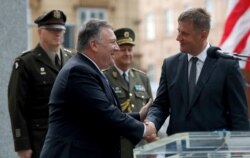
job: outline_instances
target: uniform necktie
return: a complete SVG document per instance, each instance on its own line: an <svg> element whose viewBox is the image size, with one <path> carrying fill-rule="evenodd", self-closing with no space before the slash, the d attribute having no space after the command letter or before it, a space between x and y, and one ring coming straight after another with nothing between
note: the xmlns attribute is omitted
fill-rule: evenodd
<svg viewBox="0 0 250 158"><path fill-rule="evenodd" d="M58 54L56 54L55 59L55 64L58 70L62 69L61 68L61 64Z"/></svg>
<svg viewBox="0 0 250 158"><path fill-rule="evenodd" d="M190 105L193 97L193 96L196 84L196 75L197 71L196 64L198 60L198 58L196 57L192 57L191 60L191 66L189 78L189 83L188 81L189 85L189 103Z"/></svg>
<svg viewBox="0 0 250 158"><path fill-rule="evenodd" d="M127 82L128 82L126 78L126 73L124 71L122 75L123 77L123 79Z"/></svg>

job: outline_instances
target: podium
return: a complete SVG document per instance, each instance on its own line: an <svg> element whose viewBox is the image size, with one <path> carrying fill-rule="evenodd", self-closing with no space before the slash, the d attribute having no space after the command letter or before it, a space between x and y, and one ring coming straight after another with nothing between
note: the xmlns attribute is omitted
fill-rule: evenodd
<svg viewBox="0 0 250 158"><path fill-rule="evenodd" d="M138 147L133 150L134 154L134 158L250 158L250 132L239 132L221 131L216 132L199 132L179 133L168 137L162 138L160 140Z"/></svg>

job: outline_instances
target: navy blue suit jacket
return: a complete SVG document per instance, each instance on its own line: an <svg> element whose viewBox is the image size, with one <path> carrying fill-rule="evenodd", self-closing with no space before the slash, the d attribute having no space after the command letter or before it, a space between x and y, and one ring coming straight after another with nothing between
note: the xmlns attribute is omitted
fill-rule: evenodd
<svg viewBox="0 0 250 158"><path fill-rule="evenodd" d="M41 154L41 158L120 158L120 135L126 137L136 144L142 137L144 129L143 123L139 121L139 113L133 113L129 115L121 112L116 96L103 75L93 63L86 57L82 54L78 53L70 59L60 72L57 77L51 93L49 105L49 130Z"/></svg>
<svg viewBox="0 0 250 158"><path fill-rule="evenodd" d="M247 103L245 95L243 78L237 60L226 59L215 57L207 56L198 80L191 105L188 105L188 59L186 53L178 53L178 54L164 60L159 86L156 98L148 114L147 119L148 119L155 123L156 128L159 129L167 117L170 117L169 125L167 130L167 134L170 135L175 133L193 131L210 131L226 129L227 130L248 130L249 126L247 112ZM214 49L208 49L212 51Z"/></svg>

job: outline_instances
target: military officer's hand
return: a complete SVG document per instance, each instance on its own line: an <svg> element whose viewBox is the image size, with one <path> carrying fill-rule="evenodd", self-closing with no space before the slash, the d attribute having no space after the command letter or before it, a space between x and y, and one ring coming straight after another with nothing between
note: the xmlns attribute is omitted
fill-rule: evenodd
<svg viewBox="0 0 250 158"><path fill-rule="evenodd" d="M23 150L17 151L18 156L21 158L31 158L32 156L32 150L30 149L26 150Z"/></svg>
<svg viewBox="0 0 250 158"><path fill-rule="evenodd" d="M140 120L143 121L144 121L144 120L146 117L150 107L152 104L152 99L150 98L146 105L145 105L141 108L139 112L140 116Z"/></svg>

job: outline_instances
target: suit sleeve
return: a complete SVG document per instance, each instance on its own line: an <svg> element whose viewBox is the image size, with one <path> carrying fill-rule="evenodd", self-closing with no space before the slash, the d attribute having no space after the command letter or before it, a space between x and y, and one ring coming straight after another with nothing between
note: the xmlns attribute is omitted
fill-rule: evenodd
<svg viewBox="0 0 250 158"><path fill-rule="evenodd" d="M31 149L31 148L28 131L26 119L27 119L27 109L26 105L27 95L29 87L29 80L28 73L24 66L23 62L19 59L16 59L13 68L9 82L8 89L8 99L9 111L11 122L15 148L16 151L21 150L27 149Z"/></svg>
<svg viewBox="0 0 250 158"><path fill-rule="evenodd" d="M150 98L153 99L154 99L152 93L150 82L149 78L147 76L146 78L147 92L148 93Z"/></svg>
<svg viewBox="0 0 250 158"><path fill-rule="evenodd" d="M167 83L166 68L166 59L162 67L162 71L160 79L159 87L157 91L157 95L155 100L154 100L153 104L150 108L146 118L154 123L157 130L158 131L161 127L162 125L165 121L169 114L169 99Z"/></svg>
<svg viewBox="0 0 250 158"><path fill-rule="evenodd" d="M234 64L229 69L227 81L227 87L226 91L228 103L229 113L230 121L232 130L249 130L249 125L248 116L247 111L248 113L247 107L247 103L246 99L244 86L244 82L238 62L234 62Z"/></svg>

